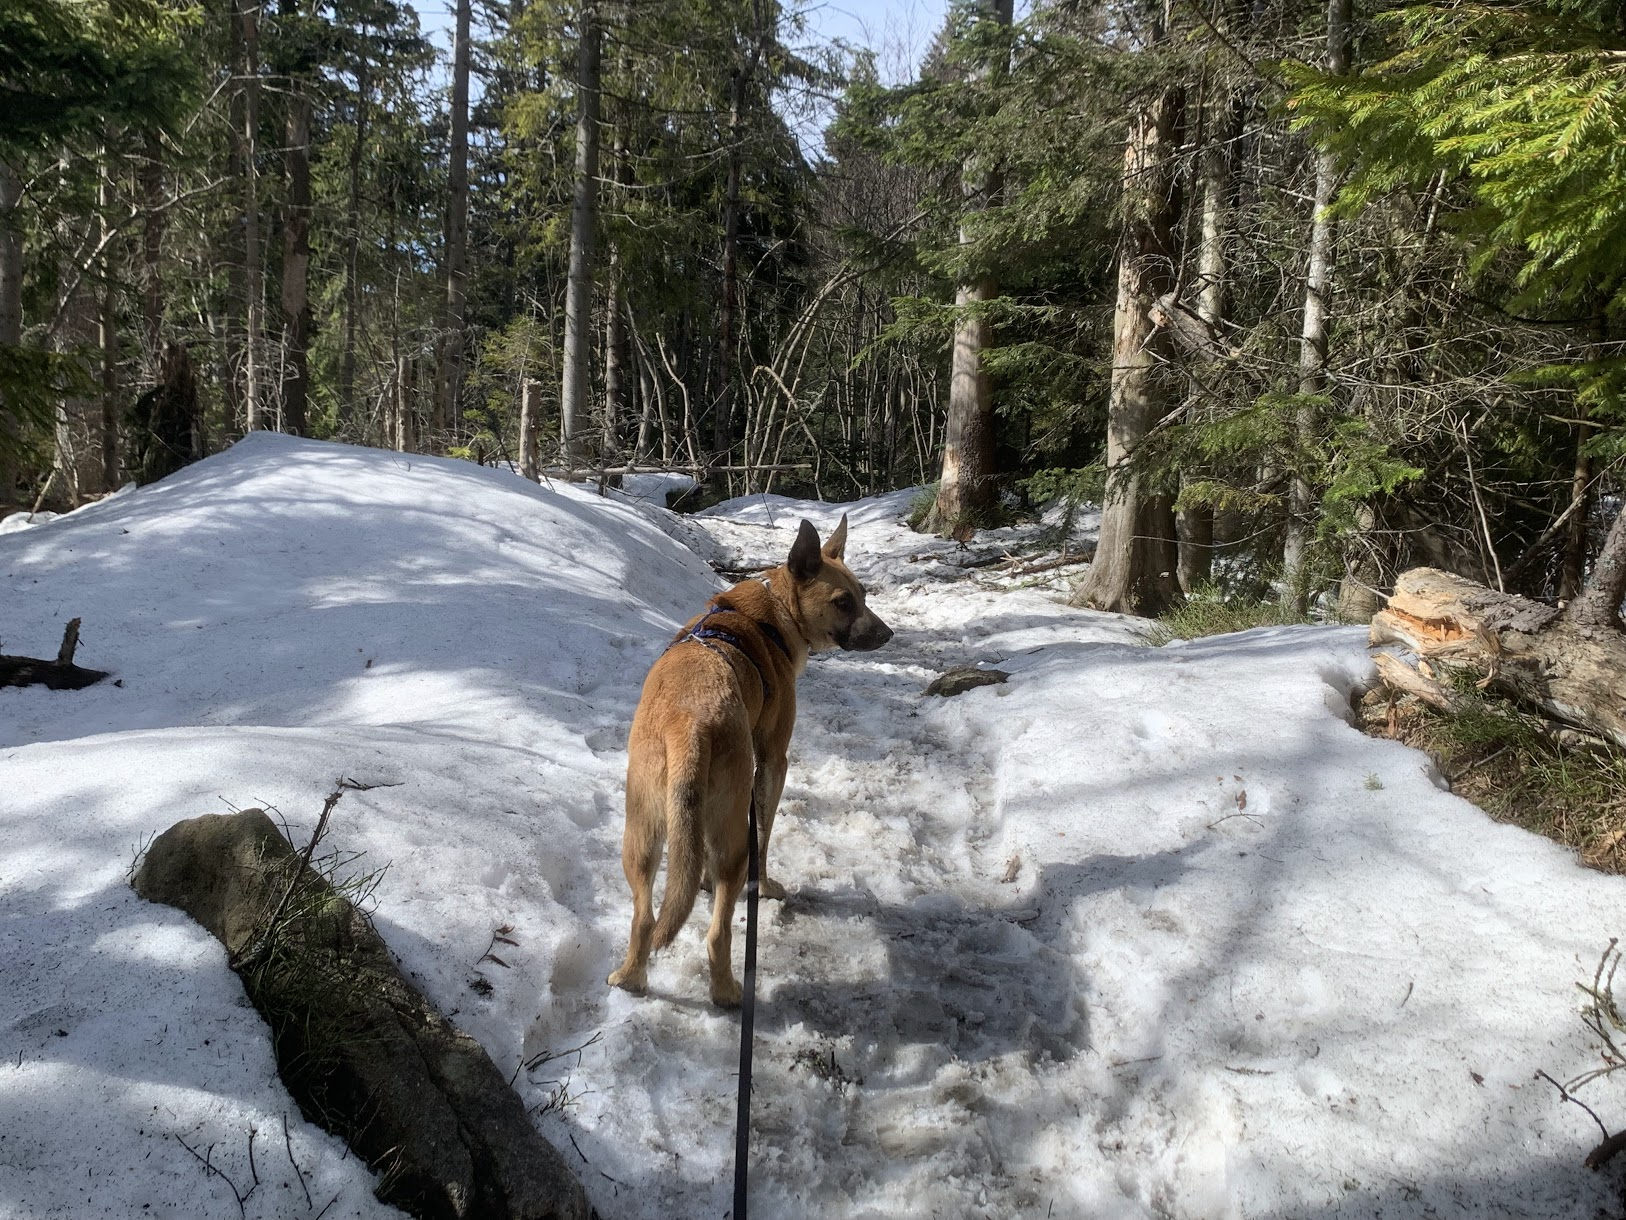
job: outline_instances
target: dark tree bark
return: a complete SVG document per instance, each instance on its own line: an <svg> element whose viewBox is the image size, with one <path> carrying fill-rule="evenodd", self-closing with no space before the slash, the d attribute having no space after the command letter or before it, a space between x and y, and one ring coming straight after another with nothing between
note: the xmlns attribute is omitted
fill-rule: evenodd
<svg viewBox="0 0 1626 1220"><path fill-rule="evenodd" d="M185 344L169 343L162 357L158 384L135 400L125 421L129 473L140 485L155 482L203 456L206 450L196 379Z"/></svg>
<svg viewBox="0 0 1626 1220"><path fill-rule="evenodd" d="M605 294L603 451L607 458L623 450L623 430L627 405L626 369L628 346L626 331L623 274L619 243L611 239L608 247ZM629 178L623 130L617 126L612 153L612 174L617 185L624 185Z"/></svg>
<svg viewBox="0 0 1626 1220"><path fill-rule="evenodd" d="M266 402L262 380L264 375L263 336L263 270L261 264L257 167L259 96L258 4L253 0L238 0L244 57L243 106L243 146L245 309L245 429L250 432L267 426Z"/></svg>
<svg viewBox="0 0 1626 1220"><path fill-rule="evenodd" d="M74 617L66 626L57 657L51 660L21 656L0 656L0 687L15 687L41 685L53 690L80 690L108 676L107 672L80 667L73 660L78 643L81 620Z"/></svg>
<svg viewBox="0 0 1626 1220"><path fill-rule="evenodd" d="M162 143L158 131L147 130L144 141L144 154L139 174L144 210L142 244L143 278L143 334L145 371L155 382L158 378L162 354L164 306L162 275L162 249L165 226L164 167Z"/></svg>
<svg viewBox="0 0 1626 1220"><path fill-rule="evenodd" d="M465 339L464 309L466 297L468 210L468 136L471 12L471 0L458 0L456 8L447 211L445 239L446 271L446 297L441 329L442 357L436 369L437 381L432 424L435 445L440 443L443 431L456 423L460 398Z"/></svg>
<svg viewBox="0 0 1626 1220"><path fill-rule="evenodd" d="M308 350L312 327L312 313L308 297L308 271L311 255L309 237L312 208L310 161L312 103L304 81L295 76L287 102L285 168L288 189L283 223L282 302L286 371L283 383L283 430L295 435L307 435L309 387ZM297 0L284 0L283 14L290 17L298 12Z"/></svg>
<svg viewBox="0 0 1626 1220"><path fill-rule="evenodd" d="M340 365L339 408L342 424L353 424L357 416L355 397L355 378L360 286L359 268L360 234L361 169L370 115L370 86L368 61L363 54L356 69L356 99L355 126L348 167L348 199L346 239L344 298L344 334Z"/></svg>
<svg viewBox="0 0 1626 1220"><path fill-rule="evenodd" d="M538 424L541 402L541 383L527 378L522 385L519 427L519 474L535 483L540 480L539 444Z"/></svg>
<svg viewBox="0 0 1626 1220"><path fill-rule="evenodd" d="M447 1220L587 1220L592 1208L562 1156L537 1133L523 1103L477 1041L457 1028L410 982L371 922L308 863L313 846L297 852L263 810L251 809L228 815L207 815L173 825L149 846L130 882L144 899L178 907L222 942L247 997L269 1024L279 1074L304 1113L348 1143L379 1175L376 1196L414 1216ZM317 834L338 797L329 797Z"/></svg>
<svg viewBox="0 0 1626 1220"><path fill-rule="evenodd" d="M16 215L22 196L22 185L19 173L7 162L0 158L0 346L20 346L22 325L22 236ZM0 451L0 504L9 502L15 490L16 471L9 455ZM7 410L7 404L0 400L0 411Z"/></svg>
<svg viewBox="0 0 1626 1220"><path fill-rule="evenodd" d="M1574 625L1591 628L1621 628L1620 609L1626 597L1626 509L1618 512L1593 567L1591 577L1582 593L1569 603L1565 611L1565 618Z"/></svg>
<svg viewBox="0 0 1626 1220"><path fill-rule="evenodd" d="M586 0L579 12L575 183L566 296L561 411L566 466L576 470L588 460L585 443L590 417L590 361L595 244L598 200L601 30L596 3Z"/></svg>
<svg viewBox="0 0 1626 1220"><path fill-rule="evenodd" d="M738 253L741 163L741 127L744 102L745 74L737 69L730 84L729 147L725 186L721 297L718 330L721 379L713 410L712 446L717 464L726 464L731 446L734 408L734 372L737 361L735 352L738 304L737 261Z"/></svg>

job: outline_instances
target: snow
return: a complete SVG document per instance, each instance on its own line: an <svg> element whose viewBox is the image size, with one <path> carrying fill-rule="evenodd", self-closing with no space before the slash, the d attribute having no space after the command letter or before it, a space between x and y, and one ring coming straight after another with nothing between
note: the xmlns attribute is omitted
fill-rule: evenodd
<svg viewBox="0 0 1626 1220"><path fill-rule="evenodd" d="M26 511L13 512L0 520L0 535L18 532L44 524L57 518L60 514L43 510L37 513L30 513Z"/></svg>
<svg viewBox="0 0 1626 1220"><path fill-rule="evenodd" d="M1565 1078L1597 1063L1575 1004L1618 920L1626 886L1451 796L1423 756L1346 724L1349 692L1370 675L1359 630L1275 629L1148 649L1137 621L1069 609L1058 594L1078 568L984 562L1057 540L1043 523L980 534L966 548L908 532L909 491L837 506L758 496L681 519L649 503L451 462L259 434L169 480L0 538L0 617L6 651L51 655L67 617L84 618L80 663L111 669L123 686L0 691L0 1215L235 1215L234 1194L181 1141L247 1189L251 1128L258 1177L247 1216L388 1216L364 1167L301 1116L275 1076L267 1035L213 940L177 912L136 899L125 877L139 846L177 819L234 806L275 806L301 844L339 776L378 786L344 795L330 841L355 873L383 869L370 903L381 933L429 995L480 1041L517 1086L606 1219L725 1215L730 1191L738 1020L706 1003L701 917L652 966L649 997L606 988L630 915L618 853L625 731L647 664L730 571L779 561L804 515L825 532L850 515L849 559L897 636L879 653L816 657L799 689L800 719L772 855L791 896L763 907L753 1120L754 1215L1068 1217L1590 1216L1619 1203L1609 1178L1579 1167L1597 1128L1534 1073ZM997 663L1012 679L944 701L919 694L942 668ZM501 966L480 959L500 925L514 929ZM1606 1119L1620 1110L1607 1081L1583 1094Z"/></svg>

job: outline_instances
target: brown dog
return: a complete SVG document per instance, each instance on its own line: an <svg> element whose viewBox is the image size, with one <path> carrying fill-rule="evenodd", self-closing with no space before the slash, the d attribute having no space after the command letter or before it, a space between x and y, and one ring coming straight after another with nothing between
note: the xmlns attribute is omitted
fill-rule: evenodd
<svg viewBox="0 0 1626 1220"><path fill-rule="evenodd" d="M760 829L761 893L770 898L784 897L783 887L766 876L767 849L786 774L787 753L795 718L795 684L810 654L835 647L866 651L881 647L894 633L865 604L865 590L843 562L847 525L845 516L821 550L816 529L804 519L786 564L716 595L706 613L691 621L652 666L631 726L622 859L634 904L630 942L624 963L607 982L637 993L646 989L649 953L669 945L687 920L704 878L714 884L713 912L707 938L712 1000L722 1006L738 1005L742 993L731 964L731 916L748 871L748 808L755 797ZM670 844L666 889L658 920L652 912L652 890L664 843Z"/></svg>

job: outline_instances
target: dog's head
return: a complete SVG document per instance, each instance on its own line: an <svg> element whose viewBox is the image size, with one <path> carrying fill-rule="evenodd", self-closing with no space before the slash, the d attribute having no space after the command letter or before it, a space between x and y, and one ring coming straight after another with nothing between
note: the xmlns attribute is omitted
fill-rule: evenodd
<svg viewBox="0 0 1626 1220"><path fill-rule="evenodd" d="M867 651L879 648L893 636L892 630L866 606L866 590L843 562L847 525L846 515L822 547L815 527L804 518L786 564L792 583L791 595L812 652L834 648Z"/></svg>

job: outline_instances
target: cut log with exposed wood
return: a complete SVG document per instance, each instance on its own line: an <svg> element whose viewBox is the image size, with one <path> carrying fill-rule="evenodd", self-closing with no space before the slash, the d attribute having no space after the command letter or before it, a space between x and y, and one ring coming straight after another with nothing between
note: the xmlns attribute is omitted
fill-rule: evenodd
<svg viewBox="0 0 1626 1220"><path fill-rule="evenodd" d="M51 660L21 656L0 655L0 687L42 685L53 690L80 690L108 676L107 672L79 666L73 663L81 620L75 617L67 624L57 657Z"/></svg>
<svg viewBox="0 0 1626 1220"><path fill-rule="evenodd" d="M1490 688L1541 710L1544 714L1607 739L1626 750L1626 633L1609 624L1578 621L1553 607L1491 589L1442 571L1422 567L1403 573L1387 606L1372 619L1371 645L1400 644L1431 666L1475 670ZM1392 668L1383 674L1392 687L1420 693L1391 679ZM1429 675L1412 675L1428 682ZM1432 683L1443 695L1445 687Z"/></svg>

